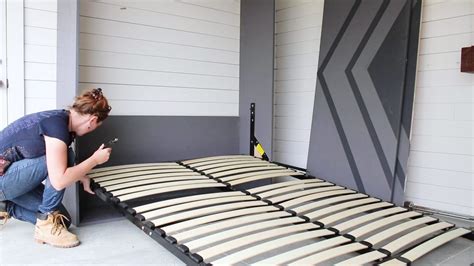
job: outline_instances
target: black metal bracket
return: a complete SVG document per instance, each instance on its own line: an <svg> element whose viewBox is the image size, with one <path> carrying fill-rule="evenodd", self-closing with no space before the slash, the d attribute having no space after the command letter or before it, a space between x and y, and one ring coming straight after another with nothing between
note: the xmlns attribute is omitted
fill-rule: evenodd
<svg viewBox="0 0 474 266"><path fill-rule="evenodd" d="M253 156L255 155L254 152L254 145L255 131L255 103L251 103L250 108L250 141L249 154Z"/></svg>

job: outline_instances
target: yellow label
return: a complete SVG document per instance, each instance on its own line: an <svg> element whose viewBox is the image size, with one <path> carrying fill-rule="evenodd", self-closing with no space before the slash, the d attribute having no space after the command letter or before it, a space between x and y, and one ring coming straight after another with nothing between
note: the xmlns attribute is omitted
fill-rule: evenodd
<svg viewBox="0 0 474 266"><path fill-rule="evenodd" d="M265 152L261 144L258 144L256 148L257 150L260 154L261 155L263 155Z"/></svg>

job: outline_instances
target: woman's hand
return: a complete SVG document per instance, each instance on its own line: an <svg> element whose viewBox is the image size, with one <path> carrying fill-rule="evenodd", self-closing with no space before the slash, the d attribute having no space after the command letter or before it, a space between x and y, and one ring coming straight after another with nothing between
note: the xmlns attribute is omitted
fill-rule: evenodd
<svg viewBox="0 0 474 266"><path fill-rule="evenodd" d="M96 194L91 190L90 185L90 177L86 175L87 176L85 176L80 180L83 186L84 191L88 192L90 194Z"/></svg>
<svg viewBox="0 0 474 266"><path fill-rule="evenodd" d="M102 164L108 161L110 157L111 152L111 148L104 148L105 145L103 143L98 149L92 156L92 157L97 164L98 165Z"/></svg>

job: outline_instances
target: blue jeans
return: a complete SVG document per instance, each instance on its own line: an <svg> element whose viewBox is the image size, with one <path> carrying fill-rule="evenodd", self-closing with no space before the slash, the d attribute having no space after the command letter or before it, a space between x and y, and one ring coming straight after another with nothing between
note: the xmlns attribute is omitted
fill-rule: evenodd
<svg viewBox="0 0 474 266"><path fill-rule="evenodd" d="M61 203L64 195L65 189L58 191L52 186L48 176L46 161L46 156L30 159L24 159L13 163L4 175L0 177L0 201L6 201L7 210L10 216L20 220L36 224L36 212L47 213L59 210L63 214L67 216L70 221L70 216L66 209ZM68 165L72 167L74 160L74 153L69 148L68 161ZM43 186L42 181L45 181Z"/></svg>

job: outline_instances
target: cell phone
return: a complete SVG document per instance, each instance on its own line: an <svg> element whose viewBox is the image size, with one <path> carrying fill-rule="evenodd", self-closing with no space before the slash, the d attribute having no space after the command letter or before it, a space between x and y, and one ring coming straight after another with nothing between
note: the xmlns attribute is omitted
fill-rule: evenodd
<svg viewBox="0 0 474 266"><path fill-rule="evenodd" d="M115 145L114 144L118 142L118 138L115 138L111 140L106 143L105 142L104 148L111 148Z"/></svg>

